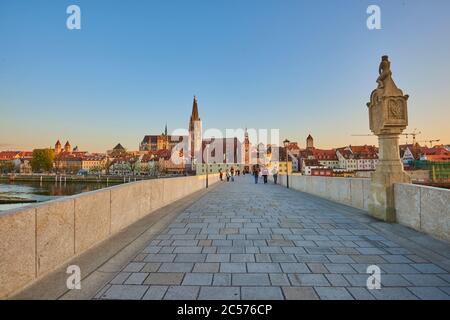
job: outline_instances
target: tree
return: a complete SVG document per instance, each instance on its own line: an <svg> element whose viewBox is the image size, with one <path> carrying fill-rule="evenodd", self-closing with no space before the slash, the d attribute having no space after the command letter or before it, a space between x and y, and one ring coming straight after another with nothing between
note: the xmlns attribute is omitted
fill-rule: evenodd
<svg viewBox="0 0 450 320"><path fill-rule="evenodd" d="M94 166L89 169L89 173L94 174L102 174L104 171L104 165L100 165L102 164L95 166Z"/></svg>
<svg viewBox="0 0 450 320"><path fill-rule="evenodd" d="M0 173L12 173L14 171L15 167L14 162L12 161L0 161Z"/></svg>
<svg viewBox="0 0 450 320"><path fill-rule="evenodd" d="M149 167L149 171L148 173L150 176L157 177L158 175L161 171L161 167L159 162L157 161L151 161L148 163Z"/></svg>
<svg viewBox="0 0 450 320"><path fill-rule="evenodd" d="M36 149L34 150L33 151L33 155L31 163L32 168L33 172L47 172L51 170L53 166L55 156L54 151L55 150L49 149Z"/></svg>
<svg viewBox="0 0 450 320"><path fill-rule="evenodd" d="M128 162L129 164L131 173L134 175L136 174L136 170L138 169L138 163L139 157L131 157Z"/></svg>
<svg viewBox="0 0 450 320"><path fill-rule="evenodd" d="M106 161L104 167L105 167L105 171L106 175L109 175L110 173L110 169L112 165L112 162L108 156L106 159Z"/></svg>

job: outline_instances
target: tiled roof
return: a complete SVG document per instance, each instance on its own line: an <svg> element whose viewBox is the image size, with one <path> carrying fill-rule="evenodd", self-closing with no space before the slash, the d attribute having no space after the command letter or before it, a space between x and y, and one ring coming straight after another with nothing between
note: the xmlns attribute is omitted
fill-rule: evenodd
<svg viewBox="0 0 450 320"><path fill-rule="evenodd" d="M312 150L312 154L316 159L321 160L338 160L336 153L336 150L332 149L328 150L314 149Z"/></svg>
<svg viewBox="0 0 450 320"><path fill-rule="evenodd" d="M304 165L307 166L321 166L321 165L317 159L305 159L304 161Z"/></svg>
<svg viewBox="0 0 450 320"><path fill-rule="evenodd" d="M365 145L363 146L355 146L349 145L351 146L336 149L344 158L349 159L378 159L378 149L374 146Z"/></svg>
<svg viewBox="0 0 450 320"><path fill-rule="evenodd" d="M298 150L300 149L298 145L298 142L292 142L288 144L288 147L287 145L288 150Z"/></svg>
<svg viewBox="0 0 450 320"><path fill-rule="evenodd" d="M106 157L105 155L93 154L86 154L81 157L83 161L102 161L106 159Z"/></svg>
<svg viewBox="0 0 450 320"><path fill-rule="evenodd" d="M439 162L445 162L450 161L450 154L448 155L426 155L426 160L430 161Z"/></svg>
<svg viewBox="0 0 450 320"><path fill-rule="evenodd" d="M4 160L2 161L9 160L14 160L16 158L20 157L20 151L1 151L0 154L0 160Z"/></svg>
<svg viewBox="0 0 450 320"><path fill-rule="evenodd" d="M125 150L125 148L119 143L112 149L115 150Z"/></svg>
<svg viewBox="0 0 450 320"><path fill-rule="evenodd" d="M113 159L111 162L111 164L122 163L126 163L137 160L135 156L125 155L127 156L123 156L114 158Z"/></svg>

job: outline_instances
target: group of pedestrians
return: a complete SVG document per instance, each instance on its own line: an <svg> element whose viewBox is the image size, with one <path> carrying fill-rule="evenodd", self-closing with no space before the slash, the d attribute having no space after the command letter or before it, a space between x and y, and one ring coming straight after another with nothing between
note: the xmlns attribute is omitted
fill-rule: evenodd
<svg viewBox="0 0 450 320"><path fill-rule="evenodd" d="M255 181L255 184L258 184L259 176L261 175L263 178L263 183L267 185L268 181L269 169L266 167L265 166L261 168L260 166L255 165L254 167L253 165L252 173L254 177ZM277 168L273 168L271 173L273 177L274 184L277 184L278 172Z"/></svg>
<svg viewBox="0 0 450 320"><path fill-rule="evenodd" d="M252 174L254 177L255 184L258 184L259 178L260 174L261 175L263 179L263 183L266 184L268 183L269 169L263 165L262 169L259 165L255 165L252 169ZM234 182L235 180L235 176L239 176L241 175L241 171L239 169L235 170L234 167L229 168L231 169L226 169L225 173L225 177L227 182ZM272 174L274 184L277 184L278 172L277 168L273 168L270 173ZM220 181L224 181L224 173L222 169L219 169L219 173ZM242 171L243 175L245 175L245 171Z"/></svg>
<svg viewBox="0 0 450 320"><path fill-rule="evenodd" d="M234 179L235 176L240 176L241 172L240 169L235 170L234 167L231 167L231 169L227 169L225 173L226 179L226 180L228 183L231 179L231 183L232 182L236 181ZM219 169L219 176L221 181L224 181L223 177L223 173L222 169Z"/></svg>

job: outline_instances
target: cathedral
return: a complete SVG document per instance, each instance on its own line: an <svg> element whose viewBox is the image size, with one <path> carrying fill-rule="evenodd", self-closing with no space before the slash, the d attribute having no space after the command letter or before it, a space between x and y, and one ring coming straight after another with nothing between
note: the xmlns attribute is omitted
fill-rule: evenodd
<svg viewBox="0 0 450 320"><path fill-rule="evenodd" d="M68 153L72 153L72 151L76 151L78 150L73 150L71 144L67 141L64 146L64 148L63 149L61 143L58 139L57 142L55 144L55 149L54 147L55 154L59 154L63 152Z"/></svg>
<svg viewBox="0 0 450 320"><path fill-rule="evenodd" d="M188 126L189 130L188 136L176 136L168 134L167 126L166 124L164 132L158 135L145 135L139 146L139 151L148 152L154 152L162 150L167 150L171 151L175 146L184 141L187 145L188 152L185 153L189 159L185 160L191 160L191 169L195 168L195 164L202 161L202 123L199 116L198 105L198 101L196 96L194 97L191 114Z"/></svg>
<svg viewBox="0 0 450 320"><path fill-rule="evenodd" d="M181 142L183 137L178 136L168 135L167 125L166 124L164 132L159 135L146 135L141 142L139 147L139 151L149 151L168 150L172 150L173 147L180 142Z"/></svg>

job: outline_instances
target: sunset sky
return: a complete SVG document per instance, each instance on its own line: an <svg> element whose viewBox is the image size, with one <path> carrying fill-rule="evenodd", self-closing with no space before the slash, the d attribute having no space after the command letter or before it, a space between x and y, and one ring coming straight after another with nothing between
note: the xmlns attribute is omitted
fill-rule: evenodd
<svg viewBox="0 0 450 320"><path fill-rule="evenodd" d="M409 132L417 128L422 133L417 140L441 139L442 143L450 143L449 121L450 117L450 0L399 0L377 1L353 0L199 0L129 1L95 0L72 1L58 0L25 1L1 0L0 5L0 150L30 150L34 148L52 146L57 139L68 140L82 150L103 152L120 142L129 150L136 150L144 134L161 134L167 121L169 131L187 127L194 94L198 96L200 117L204 128L280 128L281 140L287 137L304 147L306 136L311 133L318 147L338 147L350 144L377 144L375 137L355 137L351 134L370 134L366 104L372 91L376 86L380 56L388 54L392 63L393 78L399 88L409 95ZM370 31L366 26L367 6L374 3L381 7L382 29ZM81 7L81 30L67 30L66 25L66 9L71 3Z"/></svg>

